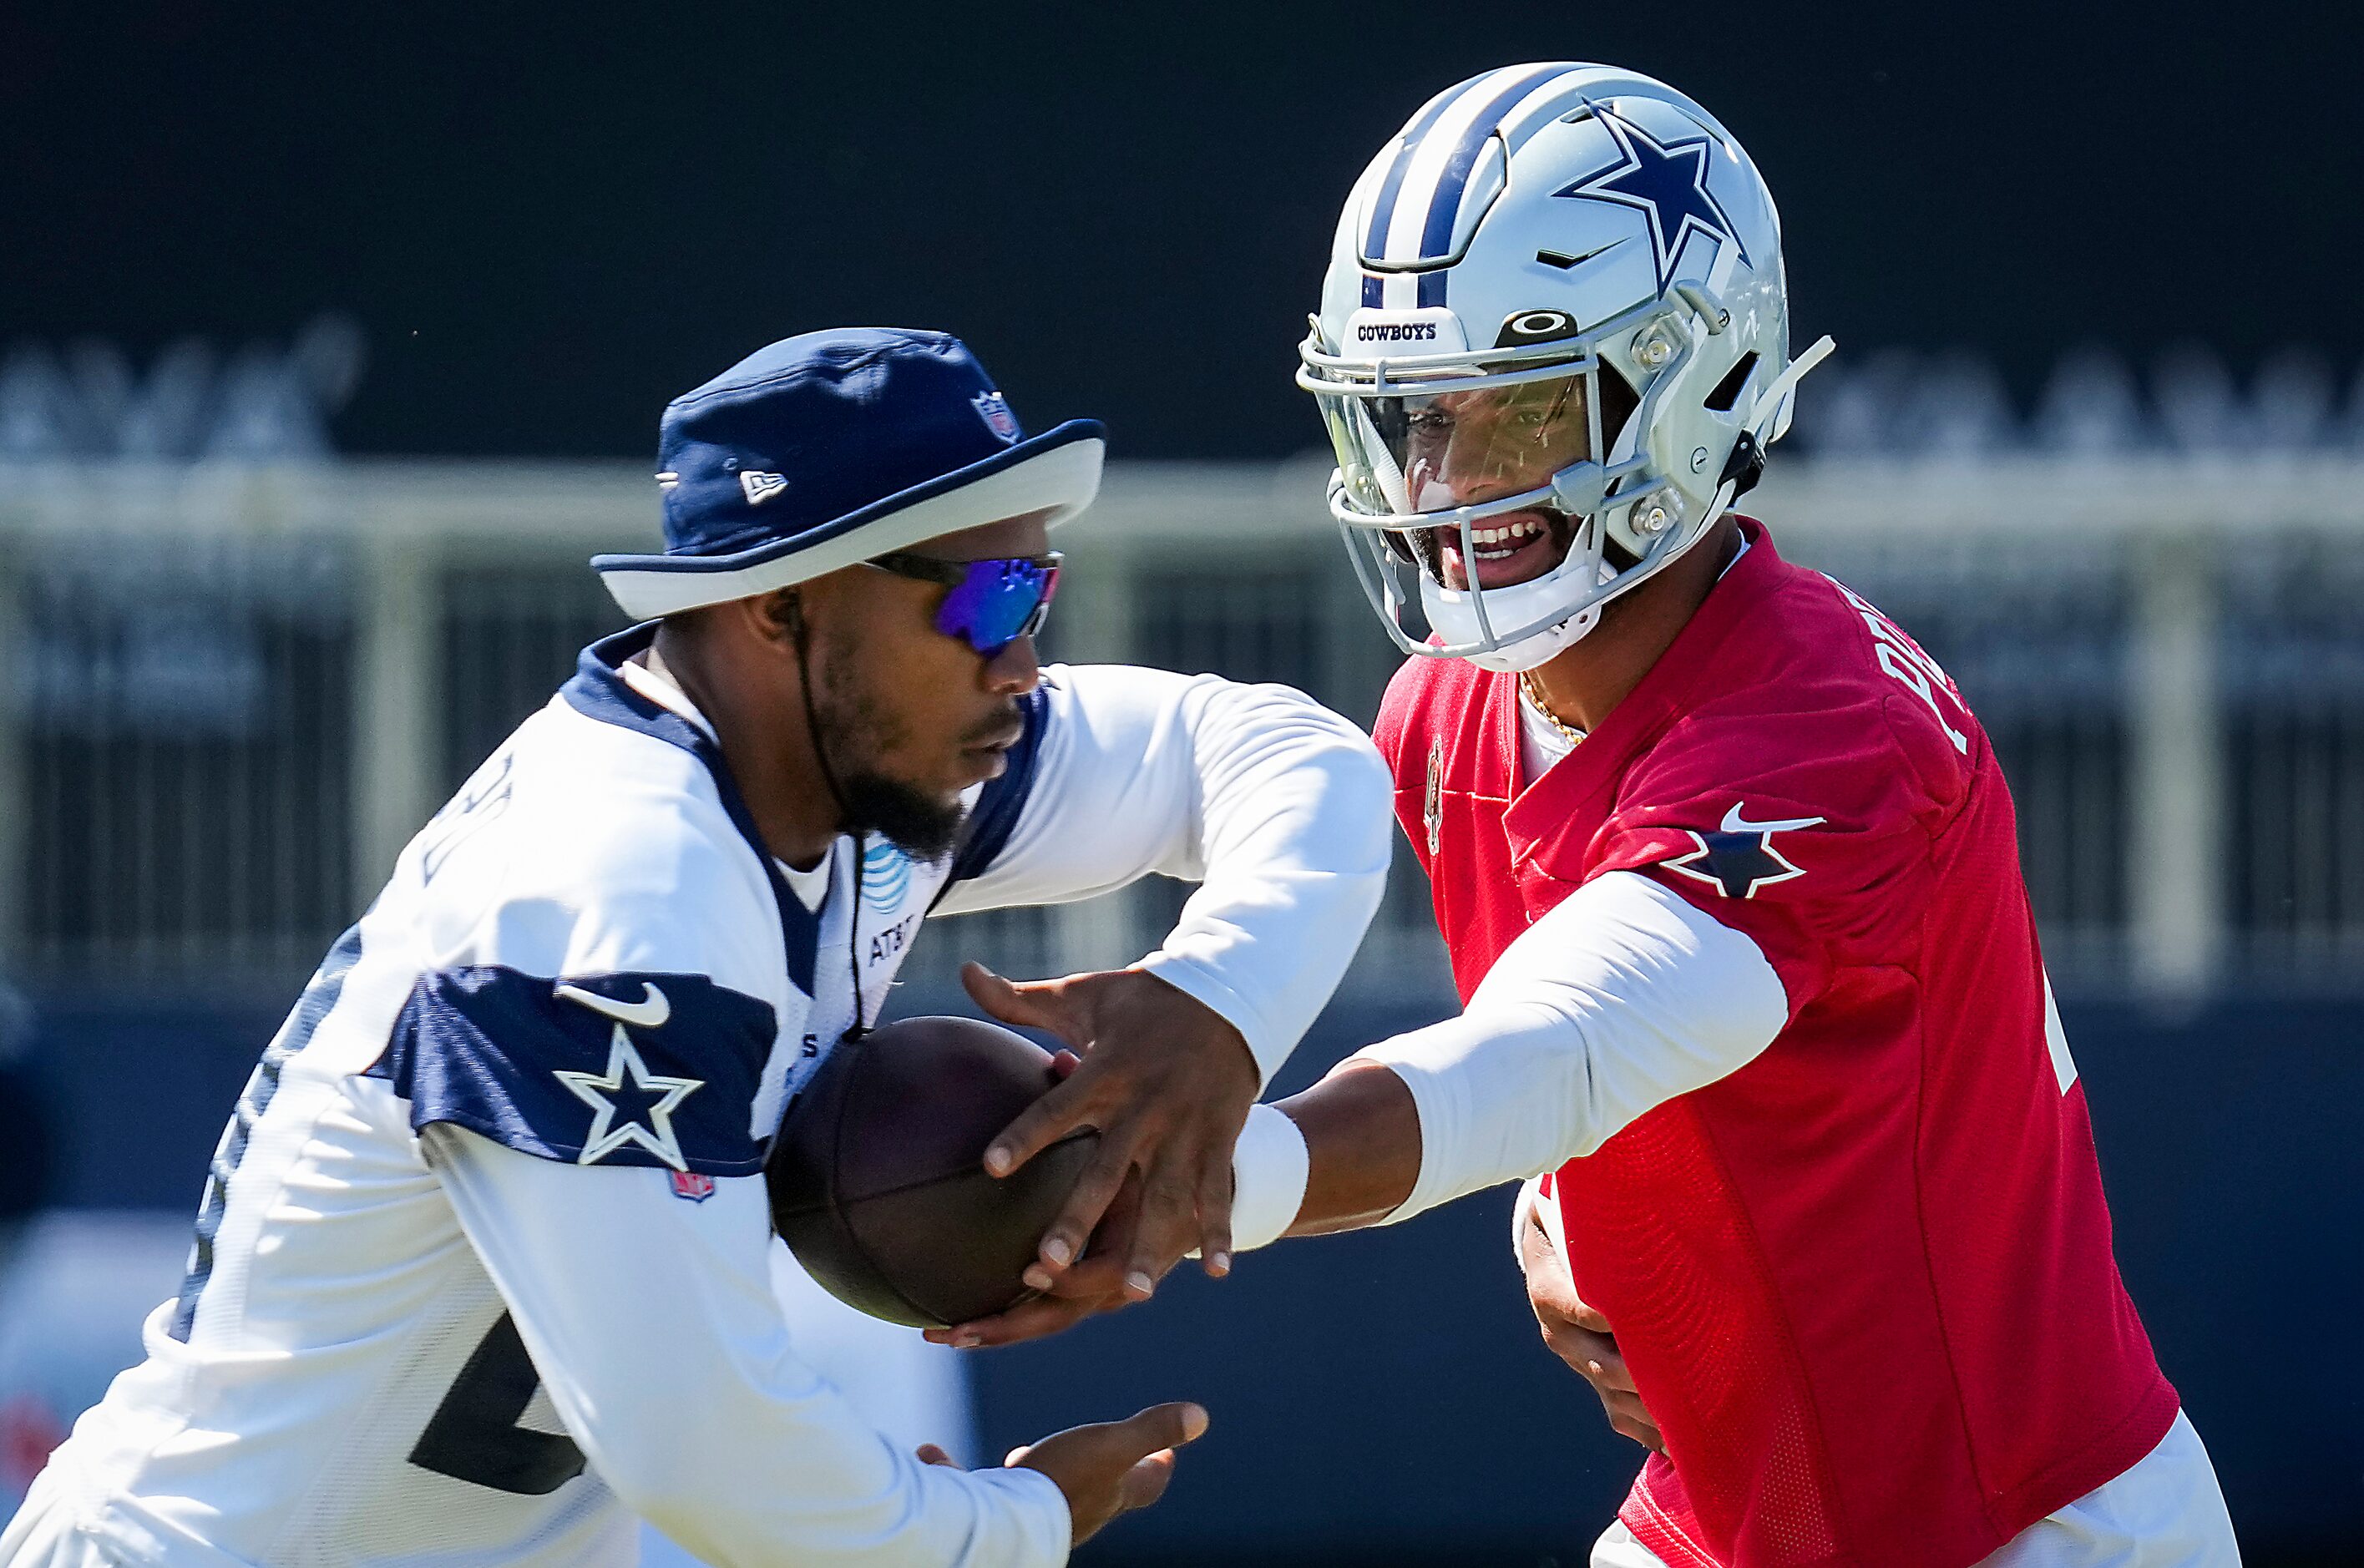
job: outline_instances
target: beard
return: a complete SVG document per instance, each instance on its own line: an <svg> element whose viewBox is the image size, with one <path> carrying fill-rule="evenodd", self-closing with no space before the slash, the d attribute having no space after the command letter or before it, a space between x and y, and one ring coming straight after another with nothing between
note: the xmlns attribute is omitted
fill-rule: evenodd
<svg viewBox="0 0 2364 1568"><path fill-rule="evenodd" d="M943 800L874 772L852 773L841 781L847 829L878 834L915 861L934 862L949 856L959 841L966 814L957 798Z"/></svg>
<svg viewBox="0 0 2364 1568"><path fill-rule="evenodd" d="M836 771L845 832L878 834L915 861L934 862L949 856L959 842L967 814L957 796L942 797L886 774L875 760L902 743L903 727L852 686L849 677L858 660L841 656L827 664L813 712L825 765Z"/></svg>

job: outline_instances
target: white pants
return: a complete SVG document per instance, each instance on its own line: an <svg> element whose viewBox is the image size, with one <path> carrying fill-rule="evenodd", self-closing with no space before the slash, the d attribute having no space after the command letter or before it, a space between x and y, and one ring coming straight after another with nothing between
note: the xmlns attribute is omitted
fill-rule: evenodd
<svg viewBox="0 0 2364 1568"><path fill-rule="evenodd" d="M1979 1564L1978 1568L2239 1568L2239 1553L2220 1487L2199 1435L2180 1412L2168 1433L2148 1455L2112 1481L2028 1528ZM1664 1562L1641 1545L1621 1522L1613 1522L1591 1550L1591 1568L1666 1568Z"/></svg>

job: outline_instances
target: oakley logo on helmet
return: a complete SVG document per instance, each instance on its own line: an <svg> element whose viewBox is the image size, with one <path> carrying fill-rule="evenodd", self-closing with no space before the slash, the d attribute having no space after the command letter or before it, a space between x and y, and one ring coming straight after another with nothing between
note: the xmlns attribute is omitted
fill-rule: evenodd
<svg viewBox="0 0 2364 1568"><path fill-rule="evenodd" d="M1548 341L1575 335L1580 330L1576 318L1565 311L1537 309L1516 313L1505 320L1494 346L1498 348Z"/></svg>
<svg viewBox="0 0 2364 1568"><path fill-rule="evenodd" d="M759 505L785 492L787 486L785 479L780 473L758 471L742 471L739 476L742 489L749 505Z"/></svg>

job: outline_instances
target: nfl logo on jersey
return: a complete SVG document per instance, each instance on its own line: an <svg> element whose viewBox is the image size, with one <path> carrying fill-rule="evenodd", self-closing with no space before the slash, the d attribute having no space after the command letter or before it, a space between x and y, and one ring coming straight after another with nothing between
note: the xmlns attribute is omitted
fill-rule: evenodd
<svg viewBox="0 0 2364 1568"><path fill-rule="evenodd" d="M712 1195L717 1188L713 1177L701 1173L686 1171L675 1171L669 1173L673 1193L676 1197L694 1202L702 1202Z"/></svg>

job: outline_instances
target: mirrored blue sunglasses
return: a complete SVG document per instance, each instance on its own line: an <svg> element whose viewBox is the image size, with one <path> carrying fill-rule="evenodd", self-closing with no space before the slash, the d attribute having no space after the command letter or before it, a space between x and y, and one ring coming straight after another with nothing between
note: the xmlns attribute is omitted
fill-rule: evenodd
<svg viewBox="0 0 2364 1568"><path fill-rule="evenodd" d="M939 631L962 639L981 656L993 657L1019 639L1038 633L1045 622L1064 558L1056 551L1040 555L957 562L900 552L874 557L865 564L907 578L945 585L949 590L935 614L934 624Z"/></svg>

